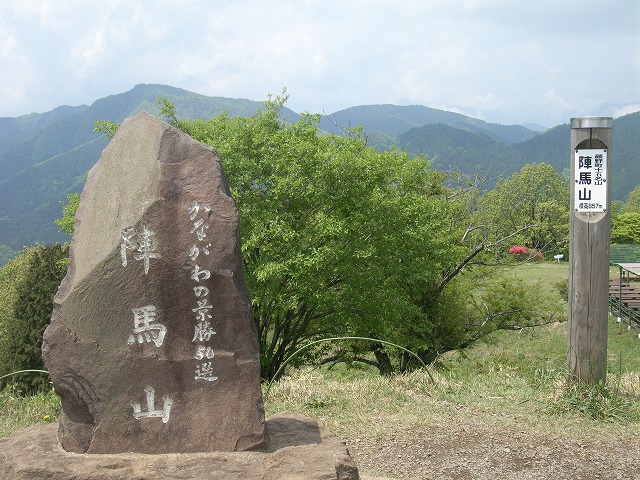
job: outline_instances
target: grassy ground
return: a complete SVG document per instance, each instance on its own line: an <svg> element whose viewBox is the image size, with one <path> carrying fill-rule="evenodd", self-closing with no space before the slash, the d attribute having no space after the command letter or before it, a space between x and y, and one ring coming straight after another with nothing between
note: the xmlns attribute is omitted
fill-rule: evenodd
<svg viewBox="0 0 640 480"><path fill-rule="evenodd" d="M53 392L39 393L33 396L25 396L11 387L7 387L0 392L0 438L8 435L12 432L18 430L40 423L46 423L57 422L60 409L60 403L58 398Z"/></svg>
<svg viewBox="0 0 640 480"><path fill-rule="evenodd" d="M465 352L455 352L442 359L440 367L432 371L434 382L423 371L386 379L366 368L302 369L293 371L281 381L273 385L266 398L267 413L289 410L324 419L329 427L345 438L376 435L375 428L386 422L422 424L447 417L452 409L473 411L478 420L490 424L517 423L519 428L555 433L583 435L589 432L602 436L631 434L640 428L640 340L612 321L610 331L608 385L590 388L573 388L566 380L566 323L517 332L498 332Z"/></svg>
<svg viewBox="0 0 640 480"><path fill-rule="evenodd" d="M394 422L421 424L446 417L452 409L468 409L488 423L518 423L518 427L527 428L565 435L583 435L589 432L602 436L634 435L640 425L640 342L636 331L628 331L626 324L617 324L614 317L610 317L608 351L608 383L603 386L579 388L567 381L566 368L567 329L566 316L567 303L558 286L568 275L568 263L531 263L505 271L505 275L521 279L532 288L537 289L549 308L557 310L558 323L517 331L499 331L482 340L472 348L443 356L431 371L434 381L422 371L391 378L381 378L375 370L365 367L322 369L309 368L292 371L281 381L273 385L266 398L268 414L286 409L325 419L329 427L345 438L371 435L368 428L383 428L380 422L371 422L372 417Z"/></svg>
<svg viewBox="0 0 640 480"><path fill-rule="evenodd" d="M565 365L567 324L563 321L546 326L516 331L498 331L464 352L452 352L439 359L438 365L430 370L434 381L423 371L390 378L379 377L377 371L366 366L293 369L264 395L267 415L285 410L294 411L325 420L327 426L341 437L355 441L361 438L373 440L386 434L389 424L420 425L449 418L453 413L471 411L475 420L490 425L517 425L518 429L577 435L594 434L602 438L632 435L640 428L640 339L612 317L610 321L609 344L608 383L604 386L577 389L567 382ZM55 421L59 412L59 403L53 394L42 394L24 399L9 388L0 393L0 437L33 424ZM508 274L522 278L544 297L563 303L554 284L567 276L567 264L540 263L511 269Z"/></svg>

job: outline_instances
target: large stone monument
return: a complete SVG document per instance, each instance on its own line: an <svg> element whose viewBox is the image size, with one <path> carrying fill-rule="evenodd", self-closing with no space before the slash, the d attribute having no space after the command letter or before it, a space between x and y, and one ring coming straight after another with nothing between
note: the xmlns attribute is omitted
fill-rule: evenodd
<svg viewBox="0 0 640 480"><path fill-rule="evenodd" d="M104 453L134 452L147 453L166 453L252 450L266 447L267 439L260 383L258 343L240 254L239 217L215 151L144 112L124 122L88 176L78 209L70 256L69 271L56 294L52 321L44 335L43 356L62 406L58 435L62 447L69 452Z"/></svg>

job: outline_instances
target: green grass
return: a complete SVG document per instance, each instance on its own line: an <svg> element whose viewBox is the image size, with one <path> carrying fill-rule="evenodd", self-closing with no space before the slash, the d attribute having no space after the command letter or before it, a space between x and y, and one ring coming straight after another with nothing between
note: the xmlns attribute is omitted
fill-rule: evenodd
<svg viewBox="0 0 640 480"><path fill-rule="evenodd" d="M534 285L539 282L543 293L557 293L553 285L559 281L568 278L569 270L569 266L568 262L531 262L518 265L505 270L505 274L514 278L520 278L530 285Z"/></svg>
<svg viewBox="0 0 640 480"><path fill-rule="evenodd" d="M609 319L608 362L607 385L587 386L568 380L566 365L567 333L567 300L557 286L568 277L568 263L527 263L503 272L503 276L522 280L528 287L540 292L538 297L547 309L555 312L559 321L548 325L515 331L497 331L466 350L447 353L438 360L438 368L433 371L435 383L422 371L390 378L381 378L374 369L366 367L348 368L342 365L330 370L323 368L304 368L292 371L272 388L266 400L267 411L292 410L325 419L330 428L346 438L382 435L388 421L397 425L426 424L431 421L448 421L452 415L465 414L479 422L498 424L510 428L541 430L560 435L634 436L640 426L640 342L635 331L628 331L626 324L617 324L614 316ZM384 422L371 421L376 418L385 418ZM373 430L369 434L362 425Z"/></svg>
<svg viewBox="0 0 640 480"><path fill-rule="evenodd" d="M60 401L53 391L41 392L34 395L26 395L17 391L11 386L7 386L5 389L0 391L0 438L9 435L11 432L26 428L35 424L57 422L60 411Z"/></svg>
<svg viewBox="0 0 640 480"><path fill-rule="evenodd" d="M564 291L561 291L560 285L564 282L568 282L569 266L567 262L532 262L519 265L504 271L504 277L521 280L532 289L536 292L539 301L544 309L556 311L566 320L567 314L567 296Z"/></svg>
<svg viewBox="0 0 640 480"><path fill-rule="evenodd" d="M496 332L467 351L450 353L440 360L441 366L433 372L435 383L422 371L383 379L370 368L350 369L343 365L332 369L307 367L294 370L274 385L266 398L267 414L285 410L296 411L325 421L330 428L345 439L364 438L374 441L384 437L394 425L408 430L413 426L453 421L463 415L475 422L522 431L545 431L553 435L574 436L594 435L613 438L632 437L640 427L640 340L612 321L611 326L608 382L606 386L587 387L567 381L566 362L566 322L517 332L509 331Z"/></svg>
<svg viewBox="0 0 640 480"><path fill-rule="evenodd" d="M461 419L521 431L543 431L565 437L596 436L600 438L633 439L640 429L640 341L636 331L628 331L626 324L617 324L614 316L609 319L608 380L606 385L587 387L567 380L566 361L566 302L552 284L567 277L568 265L549 262L518 267L504 273L523 281L540 292L540 298L547 298L561 314L557 323L515 331L496 331L467 350L450 352L439 358L437 367L431 367L433 382L423 370L388 378L381 377L375 368L361 365L292 369L278 382L274 383L265 399L267 414L288 410L324 420L329 428L343 438L377 441L397 430L410 431L412 427L436 422L445 423ZM59 410L57 398L51 392L24 398L9 388L0 393L0 437L30 425L56 420Z"/></svg>

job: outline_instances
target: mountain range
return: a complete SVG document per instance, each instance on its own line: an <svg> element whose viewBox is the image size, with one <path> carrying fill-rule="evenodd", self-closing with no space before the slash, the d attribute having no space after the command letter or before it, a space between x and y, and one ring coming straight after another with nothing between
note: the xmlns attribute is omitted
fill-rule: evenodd
<svg viewBox="0 0 640 480"><path fill-rule="evenodd" d="M52 221L61 216L61 204L66 194L81 191L87 171L95 164L107 143L106 137L94 133L94 121L101 120L120 122L144 109L155 115L159 114L156 98L165 97L174 103L179 116L185 118L210 118L224 111L233 116L251 115L263 105L257 101L206 96L165 85L141 84L126 92L97 100L90 106L60 106L46 113L0 118L0 265L26 245L68 240ZM561 172L569 169L570 129L568 124L560 125L542 132L520 125L504 125L489 123L460 114L422 106L366 105L352 107L321 117L319 128L327 132L339 134L350 127L363 126L369 144L379 149L394 147L404 149L413 155L422 154L433 159L434 168L493 177L508 176L528 163L545 161ZM615 120L613 134L613 200L624 200L629 191L640 183L640 111ZM295 122L301 116L285 107L282 112L284 121Z"/></svg>

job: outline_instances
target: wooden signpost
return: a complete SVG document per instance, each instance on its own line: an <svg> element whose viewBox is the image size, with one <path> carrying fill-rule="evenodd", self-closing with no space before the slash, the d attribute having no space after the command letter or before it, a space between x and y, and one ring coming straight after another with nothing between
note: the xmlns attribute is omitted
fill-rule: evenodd
<svg viewBox="0 0 640 480"><path fill-rule="evenodd" d="M613 117L583 117L571 119L571 198L568 338L567 363L570 371L578 380L592 384L606 381L608 316L608 295L610 240L610 206Z"/></svg>

